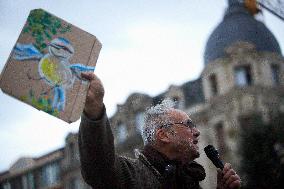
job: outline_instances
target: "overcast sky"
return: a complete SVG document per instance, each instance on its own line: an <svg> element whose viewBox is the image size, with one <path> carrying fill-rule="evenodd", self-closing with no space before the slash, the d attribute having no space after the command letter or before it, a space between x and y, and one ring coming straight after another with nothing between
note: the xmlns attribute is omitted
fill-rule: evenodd
<svg viewBox="0 0 284 189"><path fill-rule="evenodd" d="M103 82L106 91L105 100L107 111L110 116L115 112L117 104L122 104L132 92L141 92L153 96L165 91L172 84L179 85L190 80L196 79L200 74L203 68L203 54L206 41L212 31L222 19L227 4L227 0L100 0L51 0L47 1L41 0L0 0L0 70L2 70L30 11L36 8L42 8L94 35L102 42L103 46L97 64L96 72ZM26 156L37 157L63 146L68 132L78 132L79 121L71 124L66 123L43 112L37 110L0 92L0 144L1 148L0 165L0 172L9 168L19 157ZM273 32L279 42L282 50L284 46L284 22L265 12L264 20L269 29Z"/></svg>

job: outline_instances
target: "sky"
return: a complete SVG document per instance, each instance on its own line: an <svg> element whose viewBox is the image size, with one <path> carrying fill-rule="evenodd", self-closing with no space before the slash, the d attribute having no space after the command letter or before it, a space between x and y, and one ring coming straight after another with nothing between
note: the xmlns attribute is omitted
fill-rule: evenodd
<svg viewBox="0 0 284 189"><path fill-rule="evenodd" d="M154 96L165 91L171 85L180 85L188 81L198 78L204 67L203 54L207 39L212 31L222 19L225 10L227 6L227 0L103 0L48 0L20 0L14 1L0 0L0 71L2 70L17 39L31 9L42 8L76 26L96 36L103 45L97 64L95 73L102 80L105 90L104 102L109 116L114 114L117 104L123 104L130 94L136 92L143 93ZM6 170L21 157L38 157L63 146L68 133L78 131L80 120L70 124L35 109L5 94L1 90L0 95L0 144L1 148L0 165L0 172ZM264 11L264 22L276 37L282 49L284 49L284 22Z"/></svg>

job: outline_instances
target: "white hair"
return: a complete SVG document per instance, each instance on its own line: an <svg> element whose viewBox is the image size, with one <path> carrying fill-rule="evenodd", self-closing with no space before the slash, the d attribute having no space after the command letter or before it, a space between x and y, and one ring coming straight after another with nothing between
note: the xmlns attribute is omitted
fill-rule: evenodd
<svg viewBox="0 0 284 189"><path fill-rule="evenodd" d="M171 100L170 99L166 99L161 102L161 103L151 107L145 111L145 123L142 130L142 136L144 143L144 145L148 144L152 144L155 142L155 138L156 130L161 126L168 123L169 122L169 118L167 114L170 109L174 108L175 103Z"/></svg>

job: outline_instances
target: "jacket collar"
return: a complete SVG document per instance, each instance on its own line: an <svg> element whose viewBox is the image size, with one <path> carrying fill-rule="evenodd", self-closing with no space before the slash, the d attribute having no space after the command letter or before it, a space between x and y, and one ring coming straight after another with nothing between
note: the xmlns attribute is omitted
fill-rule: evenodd
<svg viewBox="0 0 284 189"><path fill-rule="evenodd" d="M174 160L170 160L168 157L161 153L150 145L146 145L142 151L142 154L148 163L153 168L157 170L160 175L160 176L164 177L176 175L178 177L182 177L178 179L188 179L188 178L200 181L204 180L206 176L205 170L204 170L203 166L194 161L188 163L184 165L182 165L180 161Z"/></svg>

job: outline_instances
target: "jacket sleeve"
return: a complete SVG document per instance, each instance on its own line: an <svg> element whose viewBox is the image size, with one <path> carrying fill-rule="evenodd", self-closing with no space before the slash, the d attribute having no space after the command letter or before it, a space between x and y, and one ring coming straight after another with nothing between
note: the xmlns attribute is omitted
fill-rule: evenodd
<svg viewBox="0 0 284 189"><path fill-rule="evenodd" d="M114 148L114 139L106 113L105 108L102 117L98 120L90 120L83 114L81 118L81 122L80 126L78 139L80 156L81 166L81 172L84 179L88 184L95 188L118 188L118 179L120 176L119 164L115 155Z"/></svg>

